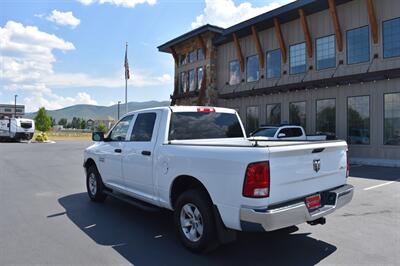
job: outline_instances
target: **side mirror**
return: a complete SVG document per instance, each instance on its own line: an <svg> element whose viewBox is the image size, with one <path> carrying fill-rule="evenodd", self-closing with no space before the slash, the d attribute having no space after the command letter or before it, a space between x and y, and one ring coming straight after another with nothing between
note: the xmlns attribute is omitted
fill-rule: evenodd
<svg viewBox="0 0 400 266"><path fill-rule="evenodd" d="M286 137L286 134L284 133L279 133L278 136L278 138L282 138Z"/></svg>
<svg viewBox="0 0 400 266"><path fill-rule="evenodd" d="M92 135L92 141L98 142L100 141L104 141L104 133L102 132L93 132Z"/></svg>

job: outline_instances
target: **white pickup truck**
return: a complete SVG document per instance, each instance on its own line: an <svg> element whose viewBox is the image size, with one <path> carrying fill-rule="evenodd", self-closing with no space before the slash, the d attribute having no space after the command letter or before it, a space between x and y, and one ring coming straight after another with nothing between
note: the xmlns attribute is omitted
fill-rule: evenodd
<svg viewBox="0 0 400 266"><path fill-rule="evenodd" d="M290 125L284 125L280 126L263 126L259 128L250 134L251 140L285 140L283 141L292 140L301 140L301 141L305 140L314 141L318 140L319 141L328 139L326 135L306 135L305 131L302 126Z"/></svg>
<svg viewBox="0 0 400 266"><path fill-rule="evenodd" d="M346 184L348 174L347 145L345 141L252 141L246 138L244 129L236 110L222 108L173 106L135 111L124 116L110 131L106 137L101 133L95 132L92 137L95 143L85 150L84 157L87 189L90 199L101 202L109 195L122 199L143 207L156 206L174 211L174 221L179 238L186 247L197 252L211 249L221 243L226 243L235 239L236 231L271 231L307 222L312 225L325 223L324 217L351 201L353 194L353 186Z"/></svg>

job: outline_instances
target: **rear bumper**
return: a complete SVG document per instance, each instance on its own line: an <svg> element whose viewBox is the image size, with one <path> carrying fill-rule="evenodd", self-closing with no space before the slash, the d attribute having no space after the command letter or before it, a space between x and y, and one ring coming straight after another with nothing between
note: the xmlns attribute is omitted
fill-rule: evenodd
<svg viewBox="0 0 400 266"><path fill-rule="evenodd" d="M334 189L322 192L323 197L322 202L322 206L314 210L310 210L306 207L304 199L301 199L293 204L293 202L266 209L255 209L242 207L240 210L240 217L241 227L243 231L271 231L299 224L309 221L312 221L327 215L350 202L353 196L354 191L354 187L347 184Z"/></svg>

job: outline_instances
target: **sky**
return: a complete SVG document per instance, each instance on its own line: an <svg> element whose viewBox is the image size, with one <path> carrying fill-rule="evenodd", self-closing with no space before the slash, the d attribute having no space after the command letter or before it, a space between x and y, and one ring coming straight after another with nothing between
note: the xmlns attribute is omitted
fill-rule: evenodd
<svg viewBox="0 0 400 266"><path fill-rule="evenodd" d="M76 104L90 104L107 106L115 104L119 101L124 102L124 62L125 44L128 43L128 58L131 77L128 81L128 101L168 100L173 90L174 63L171 55L159 52L156 47L184 33L207 23L222 27L227 27L288 3L294 0L267 0L249 1L227 0L51 0L0 0L0 103L14 103L14 95L17 95L17 104L25 104L27 112L36 111L40 106L52 110Z"/></svg>

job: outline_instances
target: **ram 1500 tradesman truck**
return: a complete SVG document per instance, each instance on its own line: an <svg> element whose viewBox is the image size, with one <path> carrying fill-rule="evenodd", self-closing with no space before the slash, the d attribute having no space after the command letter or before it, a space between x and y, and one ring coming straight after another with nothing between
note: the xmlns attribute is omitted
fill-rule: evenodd
<svg viewBox="0 0 400 266"><path fill-rule="evenodd" d="M89 197L94 201L103 202L108 194L146 208L154 205L173 211L176 230L183 245L193 251L209 250L221 243L225 243L233 240L237 231L271 231L307 222L311 224L323 224L326 216L351 201L353 194L353 186L346 184L348 173L347 146L346 141L253 141L246 138L245 131L236 110L222 108L173 106L136 111L126 114L110 131L105 138L102 133L95 132L92 137L96 142L84 152L84 163Z"/></svg>

